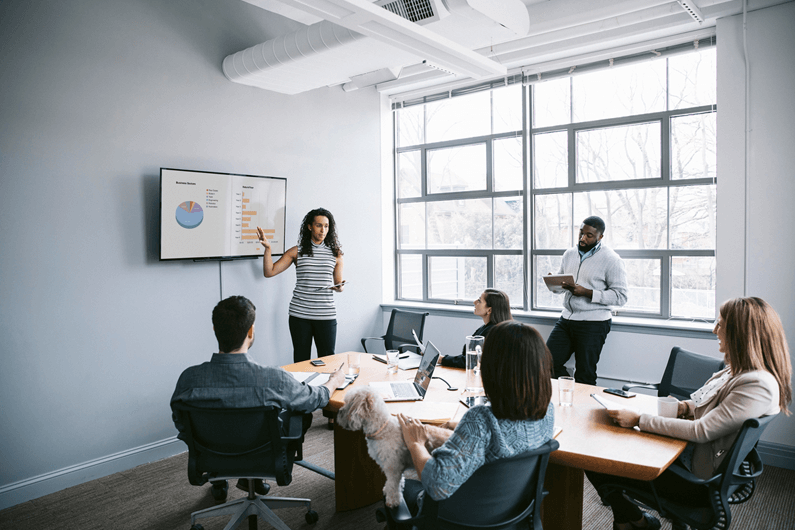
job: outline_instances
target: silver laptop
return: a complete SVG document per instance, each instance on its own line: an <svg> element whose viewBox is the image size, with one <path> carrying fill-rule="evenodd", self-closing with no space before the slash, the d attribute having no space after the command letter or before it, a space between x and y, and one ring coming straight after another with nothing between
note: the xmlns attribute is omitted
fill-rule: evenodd
<svg viewBox="0 0 795 530"><path fill-rule="evenodd" d="M440 352L432 342L428 341L417 372L413 382L395 382L391 381L375 382L371 382L370 386L374 388L387 402L396 401L418 401L424 399L437 363L440 355Z"/></svg>

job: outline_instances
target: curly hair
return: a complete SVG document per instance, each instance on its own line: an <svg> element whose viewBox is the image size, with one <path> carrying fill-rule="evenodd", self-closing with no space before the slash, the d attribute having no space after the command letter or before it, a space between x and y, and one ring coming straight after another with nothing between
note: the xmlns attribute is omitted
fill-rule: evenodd
<svg viewBox="0 0 795 530"><path fill-rule="evenodd" d="M331 250L335 258L343 254L340 244L337 237L335 220L331 212L323 208L318 208L312 210L306 214L302 221L299 234L298 245L298 251L300 256L313 256L311 231L309 227L317 216L323 216L327 218L329 222L329 228L325 238L324 242Z"/></svg>

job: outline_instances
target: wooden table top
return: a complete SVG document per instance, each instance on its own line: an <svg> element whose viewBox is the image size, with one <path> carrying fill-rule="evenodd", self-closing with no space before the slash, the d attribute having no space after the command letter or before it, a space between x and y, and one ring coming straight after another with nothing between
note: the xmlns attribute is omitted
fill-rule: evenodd
<svg viewBox="0 0 795 530"><path fill-rule="evenodd" d="M550 461L561 465L643 480L652 480L671 464L686 447L686 441L619 427L612 422L603 407L590 397L591 393L646 413L656 414L656 397L641 395L627 399L604 394L602 387L576 384L573 407L560 407L558 399L557 380L553 380L552 401L555 405L555 424L562 429L556 438L560 445L559 449L551 454ZM442 423L450 418L460 419L467 407L459 403L465 384L465 370L437 366L434 375L442 377L459 390L449 391L443 381L433 379L424 401L418 402L396 402L387 404L393 415L402 412L430 423ZM387 374L385 364L372 359L372 355L362 353L360 374L356 381L343 390L334 391L326 409L337 411L343 406L345 394L351 389L375 381L400 381L413 380L416 370L398 370L398 374ZM332 372L347 360L347 352L323 358L327 365L323 367L315 367L307 361L284 366L287 371L307 371Z"/></svg>

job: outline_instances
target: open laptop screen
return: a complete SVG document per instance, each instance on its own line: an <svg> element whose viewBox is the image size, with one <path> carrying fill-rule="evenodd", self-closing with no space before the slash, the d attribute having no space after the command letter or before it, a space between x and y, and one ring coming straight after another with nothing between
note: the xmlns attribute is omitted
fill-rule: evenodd
<svg viewBox="0 0 795 530"><path fill-rule="evenodd" d="M426 347L414 382L424 390L427 391L434 370L440 355L440 352L430 340Z"/></svg>

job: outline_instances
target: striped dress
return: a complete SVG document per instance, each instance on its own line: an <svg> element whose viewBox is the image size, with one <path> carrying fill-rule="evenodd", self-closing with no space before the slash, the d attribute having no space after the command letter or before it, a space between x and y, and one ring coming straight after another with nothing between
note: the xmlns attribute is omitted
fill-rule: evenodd
<svg viewBox="0 0 795 530"><path fill-rule="evenodd" d="M290 304L288 312L290 316L308 320L334 320L336 316L332 290L328 289L317 290L320 288L329 286L333 284L333 272L336 266L336 259L332 251L325 243L318 244L312 243L313 256L301 256L299 251L296 263L296 284Z"/></svg>

